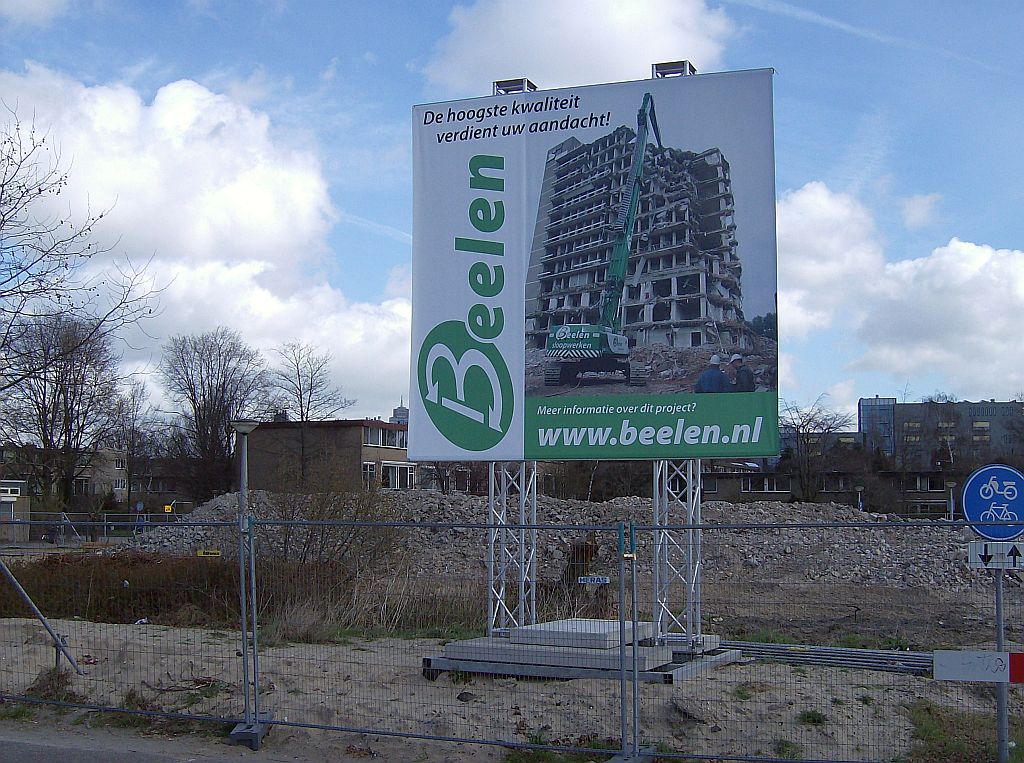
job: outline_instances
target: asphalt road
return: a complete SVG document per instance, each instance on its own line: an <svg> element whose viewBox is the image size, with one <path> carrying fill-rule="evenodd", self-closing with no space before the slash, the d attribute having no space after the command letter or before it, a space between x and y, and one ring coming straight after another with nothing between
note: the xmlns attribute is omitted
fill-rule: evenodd
<svg viewBox="0 0 1024 763"><path fill-rule="evenodd" d="M425 743L419 740L336 733L317 735L280 727L267 736L260 750L255 752L244 746L231 745L223 738L194 735L170 736L142 735L130 730L104 727L94 728L74 722L74 717L39 711L34 720L0 721L0 763L187 763L363 763L376 760L394 763L498 763L505 758L505 751L497 747L442 743Z"/></svg>
<svg viewBox="0 0 1024 763"><path fill-rule="evenodd" d="M0 761L17 761L21 763L161 763L233 763L240 760L278 762L285 761L305 761L309 758L289 755L282 750L262 750L257 757L249 748L229 746L216 739L205 740L191 737L169 738L151 738L116 729L89 729L81 726L52 725L48 723L6 722L0 724Z"/></svg>

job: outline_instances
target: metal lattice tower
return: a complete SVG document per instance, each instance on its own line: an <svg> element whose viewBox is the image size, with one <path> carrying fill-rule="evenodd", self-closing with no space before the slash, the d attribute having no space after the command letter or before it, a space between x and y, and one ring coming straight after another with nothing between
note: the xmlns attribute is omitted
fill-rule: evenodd
<svg viewBox="0 0 1024 763"><path fill-rule="evenodd" d="M537 511L537 465L535 461L530 462L489 463L488 599L489 603L488 636L505 635L513 627L536 624L536 561L537 539L536 521Z"/></svg>
<svg viewBox="0 0 1024 763"><path fill-rule="evenodd" d="M657 641L687 641L692 647L701 637L701 550L702 537L700 529L671 530L670 525L701 525L701 470L699 458L681 461L655 460L653 479L653 524L654 528L653 561L653 616ZM673 592L681 587L685 590L685 606L679 614L673 608Z"/></svg>

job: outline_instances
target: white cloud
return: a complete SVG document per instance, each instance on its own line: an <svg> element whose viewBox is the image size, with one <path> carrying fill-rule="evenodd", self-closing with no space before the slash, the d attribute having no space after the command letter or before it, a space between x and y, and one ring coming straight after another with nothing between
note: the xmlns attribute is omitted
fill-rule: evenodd
<svg viewBox="0 0 1024 763"><path fill-rule="evenodd" d="M47 24L52 20L66 14L70 4L70 0L0 0L0 17L14 23L37 26Z"/></svg>
<svg viewBox="0 0 1024 763"><path fill-rule="evenodd" d="M710 10L703 0L635 0L629 3L607 0L478 0L470 5L458 5L450 13L451 32L439 42L424 69L430 81L446 94L471 96L489 93L494 80L525 75L543 88L650 77L650 63L688 58L701 71L713 70L719 63L724 44L733 32L733 24L721 9Z"/></svg>
<svg viewBox="0 0 1024 763"><path fill-rule="evenodd" d="M58 200L62 213L78 217L112 207L99 232L116 245L115 252L144 260L151 257L150 274L158 284L169 284L161 298L162 314L130 339L129 363L157 363L160 345L173 334L206 331L223 324L240 330L247 341L265 352L283 341L301 340L334 353L336 378L348 396L360 399L352 414L385 415L407 391L410 302L396 273L394 291L381 303L355 303L323 276L319 264L332 255L326 237L339 216L330 201L319 156L276 134L267 115L189 80L173 82L160 88L149 103L124 83L88 87L66 76L33 64L22 75L0 70L0 91L26 115L34 114L37 126L48 131L71 170L71 184Z"/></svg>
<svg viewBox="0 0 1024 763"><path fill-rule="evenodd" d="M995 248L954 239L924 257L887 264L878 277L879 288L871 295L869 308L859 326L858 335L869 348L855 368L888 371L899 379L927 373L940 373L952 387L946 390L965 398L1010 397L1024 387L1024 369L1016 356L1020 332L1020 317L1024 312L1024 251Z"/></svg>
<svg viewBox="0 0 1024 763"><path fill-rule="evenodd" d="M854 429L856 425L857 404L859 399L855 379L845 379L830 386L827 391L827 405L832 409L851 416Z"/></svg>
<svg viewBox="0 0 1024 763"><path fill-rule="evenodd" d="M778 376L780 389L786 387L793 387L797 385L797 376L794 370L795 363L794 358L791 354L784 352L780 352L778 359Z"/></svg>
<svg viewBox="0 0 1024 763"><path fill-rule="evenodd" d="M937 193L916 195L905 198L901 201L901 208L904 225L910 230L917 230L931 224L936 219L936 208L943 195Z"/></svg>
<svg viewBox="0 0 1024 763"><path fill-rule="evenodd" d="M783 194L778 203L779 319L783 336L805 337L812 331L830 326L837 312L847 309L858 299L863 289L870 287L883 265L883 250L878 241L873 219L866 207L850 195L833 192L822 182L811 182L799 189Z"/></svg>
<svg viewBox="0 0 1024 763"><path fill-rule="evenodd" d="M389 271L387 283L385 289L385 294L390 297L402 299L410 301L412 292L411 269L406 266L396 266Z"/></svg>

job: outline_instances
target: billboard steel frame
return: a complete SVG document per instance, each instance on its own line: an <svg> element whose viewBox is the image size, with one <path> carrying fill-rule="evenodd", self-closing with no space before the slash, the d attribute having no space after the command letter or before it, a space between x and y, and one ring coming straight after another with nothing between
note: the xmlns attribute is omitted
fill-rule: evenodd
<svg viewBox="0 0 1024 763"><path fill-rule="evenodd" d="M505 635L514 627L536 624L537 488L537 461L518 462L489 462L488 514L489 518L488 543L488 636ZM516 600L510 601L510 588L515 585Z"/></svg>
<svg viewBox="0 0 1024 763"><path fill-rule="evenodd" d="M653 488L652 499L654 532L652 572L653 576L653 606L655 635L659 643L684 641L694 648L701 637L702 531L699 527L701 523L701 459L688 459L683 461L659 460L653 462ZM674 612L672 592L681 585L685 591L685 606L681 614ZM672 515L685 516L686 529L673 529Z"/></svg>

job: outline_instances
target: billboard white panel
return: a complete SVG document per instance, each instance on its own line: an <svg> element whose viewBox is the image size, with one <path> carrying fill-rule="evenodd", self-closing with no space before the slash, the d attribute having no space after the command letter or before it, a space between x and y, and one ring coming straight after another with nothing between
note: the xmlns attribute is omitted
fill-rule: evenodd
<svg viewBox="0 0 1024 763"><path fill-rule="evenodd" d="M777 338L775 334L776 253L771 71L762 70L581 87L424 105L414 108L413 314L409 457L418 460L637 459L767 455L777 451Z"/></svg>

